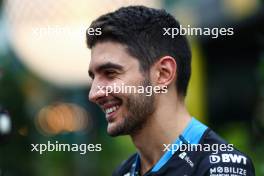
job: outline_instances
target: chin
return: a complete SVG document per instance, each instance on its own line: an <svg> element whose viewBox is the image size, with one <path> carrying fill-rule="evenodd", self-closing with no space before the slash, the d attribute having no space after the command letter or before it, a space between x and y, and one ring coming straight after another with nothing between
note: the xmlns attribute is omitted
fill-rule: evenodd
<svg viewBox="0 0 264 176"><path fill-rule="evenodd" d="M110 122L112 123L108 123L107 131L108 135L112 136L113 137L123 135L127 135L124 133L124 129L122 129L122 124L117 124L117 122Z"/></svg>
<svg viewBox="0 0 264 176"><path fill-rule="evenodd" d="M113 136L118 136L119 135L119 131L118 128L114 122L110 122L112 123L108 123L107 130L108 135L112 136L115 137Z"/></svg>

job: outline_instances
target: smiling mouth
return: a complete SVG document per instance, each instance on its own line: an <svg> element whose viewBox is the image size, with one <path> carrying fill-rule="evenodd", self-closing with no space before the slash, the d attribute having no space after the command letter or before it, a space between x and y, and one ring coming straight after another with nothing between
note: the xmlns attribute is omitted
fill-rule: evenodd
<svg viewBox="0 0 264 176"><path fill-rule="evenodd" d="M122 104L122 100L118 99L114 99L116 100L112 100L104 102L105 103L101 106L106 115L106 118L108 122L112 122L115 118L115 114L117 113L120 108L120 107Z"/></svg>
<svg viewBox="0 0 264 176"><path fill-rule="evenodd" d="M115 106L105 109L106 117L108 118L116 112L117 112L117 110L121 107L119 105L115 105Z"/></svg>

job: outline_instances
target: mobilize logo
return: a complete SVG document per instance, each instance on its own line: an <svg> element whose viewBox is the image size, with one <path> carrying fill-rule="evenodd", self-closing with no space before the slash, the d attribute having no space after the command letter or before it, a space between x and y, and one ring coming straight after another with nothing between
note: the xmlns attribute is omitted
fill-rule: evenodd
<svg viewBox="0 0 264 176"><path fill-rule="evenodd" d="M209 158L210 163L212 163L212 164L221 162L228 163L232 162L233 163L244 163L242 164L246 165L247 159L245 156L234 154L221 154L220 156L218 155L210 155Z"/></svg>
<svg viewBox="0 0 264 176"><path fill-rule="evenodd" d="M223 167L220 166L216 167L210 168L210 176L221 176L219 175L224 176L224 175L231 176L246 176L247 174L247 170L239 167Z"/></svg>

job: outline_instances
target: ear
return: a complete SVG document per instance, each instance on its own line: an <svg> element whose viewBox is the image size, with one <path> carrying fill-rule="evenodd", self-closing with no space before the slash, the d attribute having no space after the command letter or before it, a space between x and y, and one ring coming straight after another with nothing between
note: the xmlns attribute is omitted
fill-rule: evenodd
<svg viewBox="0 0 264 176"><path fill-rule="evenodd" d="M161 58L155 63L153 68L152 68L154 79L157 85L168 86L175 80L176 80L176 75L177 65L176 61L173 57L169 56L165 56Z"/></svg>

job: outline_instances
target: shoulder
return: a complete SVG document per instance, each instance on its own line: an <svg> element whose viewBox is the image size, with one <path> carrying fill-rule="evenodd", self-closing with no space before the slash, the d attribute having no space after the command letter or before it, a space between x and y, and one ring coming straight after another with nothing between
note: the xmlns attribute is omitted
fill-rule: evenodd
<svg viewBox="0 0 264 176"><path fill-rule="evenodd" d="M137 156L136 152L135 154L131 155L128 159L123 161L114 171L112 175L113 176L119 176L123 175L122 176L129 172L130 172L131 165L133 164L136 158L136 154Z"/></svg>
<svg viewBox="0 0 264 176"><path fill-rule="evenodd" d="M255 174L255 170L253 164L251 160L248 156L236 149L233 145L228 143L220 137L213 131L209 129L208 129L200 142L205 146L208 145L211 149L207 151L203 151L203 155L200 159L199 165L197 167L196 171L199 172L197 175L205 175L216 176L224 175L247 176L254 176Z"/></svg>

